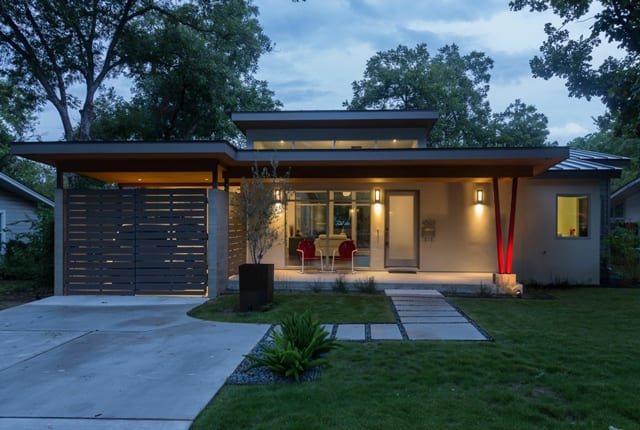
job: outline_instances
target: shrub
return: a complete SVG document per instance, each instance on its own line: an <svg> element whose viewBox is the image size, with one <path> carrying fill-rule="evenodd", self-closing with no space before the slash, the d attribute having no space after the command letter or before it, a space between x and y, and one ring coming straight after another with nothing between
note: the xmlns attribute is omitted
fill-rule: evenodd
<svg viewBox="0 0 640 430"><path fill-rule="evenodd" d="M333 288L334 293L335 292L342 293L346 293L347 291L347 284L345 280L344 275L341 275L336 278Z"/></svg>
<svg viewBox="0 0 640 430"><path fill-rule="evenodd" d="M54 218L52 209L39 209L36 219L30 219L31 227L30 232L16 235L16 238L7 243L6 250L0 265L0 273L2 278L12 280L29 280L32 284L33 292L39 295L50 291L53 283L54 237Z"/></svg>
<svg viewBox="0 0 640 430"><path fill-rule="evenodd" d="M282 322L280 331L274 330L270 336L272 344L262 343L262 355L245 355L255 362L249 369L262 366L266 366L273 371L287 377L293 377L297 382L305 371L321 365L328 365L328 361L320 356L330 351L338 346L335 340L330 338L328 332L322 328L319 322L313 318L308 311L301 314L294 313L284 318Z"/></svg>
<svg viewBox="0 0 640 430"><path fill-rule="evenodd" d="M356 290L362 293L366 293L371 294L376 293L376 287L375 280L373 276L367 277L369 278L359 280L355 282L355 286Z"/></svg>
<svg viewBox="0 0 640 430"><path fill-rule="evenodd" d="M615 227L608 236L608 243L610 247L611 255L611 262L614 269L620 271L624 278L635 282L640 279L640 255L638 249L640 246L640 237L633 231L624 227Z"/></svg>

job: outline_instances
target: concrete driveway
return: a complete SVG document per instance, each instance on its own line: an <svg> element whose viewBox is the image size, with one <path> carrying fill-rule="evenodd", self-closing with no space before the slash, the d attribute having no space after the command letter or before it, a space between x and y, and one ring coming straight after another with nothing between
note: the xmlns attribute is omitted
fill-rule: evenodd
<svg viewBox="0 0 640 430"><path fill-rule="evenodd" d="M150 297L118 297L73 296L51 298L0 311L0 429L41 429L180 430L187 429L243 358L267 331L268 325L219 323L202 321L188 317L186 312L206 299Z"/></svg>

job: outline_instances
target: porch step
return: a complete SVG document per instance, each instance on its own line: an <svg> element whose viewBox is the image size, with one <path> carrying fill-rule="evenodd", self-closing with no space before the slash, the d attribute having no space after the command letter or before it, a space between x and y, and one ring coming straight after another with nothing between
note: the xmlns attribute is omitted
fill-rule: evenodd
<svg viewBox="0 0 640 430"><path fill-rule="evenodd" d="M397 292L391 294L401 294L408 291L414 292L418 291L433 290L440 293L455 295L480 295L482 291L493 287L491 273L420 272L414 273L390 273L383 271L330 272L314 271L307 271L300 273L296 270L277 269L275 273L274 286L275 291L332 291L338 282L344 282L348 291L357 291L359 287L373 277L375 286L378 291L393 290ZM231 276L227 284L227 291L234 292L239 290L238 276Z"/></svg>

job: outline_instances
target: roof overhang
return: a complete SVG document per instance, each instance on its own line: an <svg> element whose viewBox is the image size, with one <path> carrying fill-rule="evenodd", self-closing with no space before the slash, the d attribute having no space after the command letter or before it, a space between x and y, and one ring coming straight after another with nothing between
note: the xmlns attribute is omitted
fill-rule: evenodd
<svg viewBox="0 0 640 430"><path fill-rule="evenodd" d="M291 179L358 179L447 178L509 177L534 177L569 157L569 149L565 147L523 148L400 149L344 150L288 150L284 151L240 150L223 141L189 141L185 142L23 142L12 145L14 154L50 165L64 172L78 173L107 182L142 185L205 185L215 180L234 179L250 176L252 165L268 165L275 161L284 169L291 168Z"/></svg>
<svg viewBox="0 0 640 430"><path fill-rule="evenodd" d="M143 142L133 141L101 142L19 142L12 145L13 154L49 165L63 172L77 173L106 182L114 182L124 185L173 185L182 186L205 185L214 181L214 174L217 173L217 179L222 179L222 174L218 167L233 162L237 149L226 141L201 141Z"/></svg>
<svg viewBox="0 0 640 430"><path fill-rule="evenodd" d="M45 206L53 208L54 204L51 200L32 190L21 183L2 173L0 173L0 188L4 189L10 192L18 195L36 204L41 204Z"/></svg>
<svg viewBox="0 0 640 430"><path fill-rule="evenodd" d="M436 111L415 110L357 111L334 110L328 111L284 111L262 112L238 112L232 113L231 119L244 134L249 130L282 129L333 129L356 128L425 128L427 136L439 117Z"/></svg>

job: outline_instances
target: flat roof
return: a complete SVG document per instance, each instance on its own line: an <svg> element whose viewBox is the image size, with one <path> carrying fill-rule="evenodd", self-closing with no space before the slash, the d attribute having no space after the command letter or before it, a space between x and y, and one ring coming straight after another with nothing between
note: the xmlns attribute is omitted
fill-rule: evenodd
<svg viewBox="0 0 640 430"><path fill-rule="evenodd" d="M12 148L14 154L50 165L66 172L79 173L108 182L144 185L157 184L192 185L204 185L215 180L233 179L251 176L250 168L256 164L267 165L276 160L283 169L291 168L291 179L435 178L528 177L539 175L569 157L569 149L565 147L519 148L447 148L307 150L248 150L238 149L223 141L149 142L133 142L29 142L15 143Z"/></svg>
<svg viewBox="0 0 640 430"><path fill-rule="evenodd" d="M282 111L260 112L232 112L231 119L246 136L247 130L282 129L314 129L375 128L424 128L427 134L431 131L438 118L438 112L431 110L378 110L374 111L368 110L353 111L349 110L317 110L313 111Z"/></svg>

